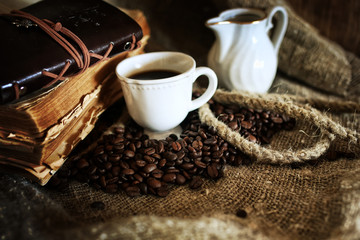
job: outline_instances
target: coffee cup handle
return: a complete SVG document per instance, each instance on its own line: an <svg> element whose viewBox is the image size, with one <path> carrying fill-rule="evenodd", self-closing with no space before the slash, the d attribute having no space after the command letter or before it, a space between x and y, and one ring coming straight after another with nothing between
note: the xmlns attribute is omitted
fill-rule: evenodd
<svg viewBox="0 0 360 240"><path fill-rule="evenodd" d="M196 81L199 76L204 75L208 77L209 84L205 92L199 97L191 101L190 107L189 108L189 112L194 110L200 107L208 101L209 101L214 94L217 88L217 77L214 71L207 67L198 67L194 70L196 71L193 83Z"/></svg>

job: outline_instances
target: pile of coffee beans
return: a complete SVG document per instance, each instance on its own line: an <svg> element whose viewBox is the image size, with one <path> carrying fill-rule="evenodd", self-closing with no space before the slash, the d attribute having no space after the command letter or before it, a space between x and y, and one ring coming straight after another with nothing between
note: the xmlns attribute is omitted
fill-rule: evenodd
<svg viewBox="0 0 360 240"><path fill-rule="evenodd" d="M51 180L52 186L61 186L70 179L74 178L81 182L85 182L96 188L109 193L115 193L122 191L132 197L149 194L164 197L168 195L170 190L170 185L182 185L187 184L192 189L199 189L204 183L203 179L206 178L215 180L221 178L224 174L224 168L226 164L237 166L251 163L250 159L217 135L215 128L206 126L200 122L197 111L192 111L182 125L184 131L179 137L173 133L164 140L149 139L148 135L144 134L143 129L133 122L127 124L125 128L119 127L114 129L113 133L103 136L102 140L98 142L95 149L86 155L73 158L68 168L60 170ZM265 142L270 136L267 131L277 131L282 128L290 128L293 121L277 114L262 112L222 105L211 100L210 104L215 114L231 128L239 131L251 140L253 135L257 142ZM276 118L282 119L281 123Z"/></svg>
<svg viewBox="0 0 360 240"><path fill-rule="evenodd" d="M285 115L281 115L277 113L273 113L269 111L261 110L257 110L241 107L235 104L229 105L225 105L212 101L211 101L210 107L211 109L219 120L227 124L228 127L235 131L239 132L242 136L246 138L250 141L260 144L266 144L270 143L271 137L277 132L281 130L290 130L294 128L295 124L295 119L289 117Z"/></svg>

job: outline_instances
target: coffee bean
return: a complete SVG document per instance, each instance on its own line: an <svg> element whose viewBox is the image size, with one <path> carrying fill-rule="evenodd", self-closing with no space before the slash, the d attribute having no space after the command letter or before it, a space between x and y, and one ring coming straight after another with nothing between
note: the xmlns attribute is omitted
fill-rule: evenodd
<svg viewBox="0 0 360 240"><path fill-rule="evenodd" d="M247 212L245 210L241 209L240 209L236 212L236 216L242 218L246 218L247 216Z"/></svg>
<svg viewBox="0 0 360 240"><path fill-rule="evenodd" d="M186 153L184 151L180 151L176 153L178 161L179 159L183 159L186 155Z"/></svg>
<svg viewBox="0 0 360 240"><path fill-rule="evenodd" d="M202 160L204 163L208 163L211 162L211 158L207 156L206 156L202 158Z"/></svg>
<svg viewBox="0 0 360 240"><path fill-rule="evenodd" d="M201 128L198 132L199 135L202 139L206 139L207 137L207 136L204 130L202 129Z"/></svg>
<svg viewBox="0 0 360 240"><path fill-rule="evenodd" d="M151 148L153 147L149 148L146 148L144 151L145 154L147 155L151 155L155 153L155 148Z"/></svg>
<svg viewBox="0 0 360 240"><path fill-rule="evenodd" d="M175 141L179 139L178 138L176 134L170 134L169 137Z"/></svg>
<svg viewBox="0 0 360 240"><path fill-rule="evenodd" d="M155 189L161 187L161 182L158 180L154 178L148 178L147 183L151 188Z"/></svg>
<svg viewBox="0 0 360 240"><path fill-rule="evenodd" d="M166 159L161 159L158 164L159 168L160 168L164 167L166 163Z"/></svg>
<svg viewBox="0 0 360 240"><path fill-rule="evenodd" d="M98 168L94 165L93 165L89 167L88 172L89 175L94 175L96 173L97 169Z"/></svg>
<svg viewBox="0 0 360 240"><path fill-rule="evenodd" d="M110 162L106 162L104 166L106 170L110 170L112 167L112 163Z"/></svg>
<svg viewBox="0 0 360 240"><path fill-rule="evenodd" d="M191 137L196 137L197 136L197 132L193 131L189 131L188 130L187 135ZM194 127L194 129L195 129L195 128Z"/></svg>
<svg viewBox="0 0 360 240"><path fill-rule="evenodd" d="M137 131L134 135L133 139L134 138L136 140L140 139L142 137L143 133L142 131Z"/></svg>
<svg viewBox="0 0 360 240"><path fill-rule="evenodd" d="M130 182L122 182L124 183L120 183L122 184L120 185L122 189L125 189L131 185Z"/></svg>
<svg viewBox="0 0 360 240"><path fill-rule="evenodd" d="M117 144L113 146L114 153L115 152L121 152L125 147L126 146L122 143L117 143Z"/></svg>
<svg viewBox="0 0 360 240"><path fill-rule="evenodd" d="M155 158L152 157L148 155L146 155L143 157L146 162L149 163L154 163L155 162Z"/></svg>
<svg viewBox="0 0 360 240"><path fill-rule="evenodd" d="M128 132L125 132L124 135L125 138L128 139L132 139L133 137L132 133Z"/></svg>
<svg viewBox="0 0 360 240"><path fill-rule="evenodd" d="M197 167L202 168L206 168L207 166L207 164L201 161L197 160L194 162Z"/></svg>
<svg viewBox="0 0 360 240"><path fill-rule="evenodd" d="M134 171L138 171L139 169L138 165L137 167L136 161L133 161L133 160L129 162L129 168L133 169Z"/></svg>
<svg viewBox="0 0 360 240"><path fill-rule="evenodd" d="M106 187L106 181L105 176L101 176L99 179L100 186L104 188Z"/></svg>
<svg viewBox="0 0 360 240"><path fill-rule="evenodd" d="M108 186L107 184L105 191L108 193L114 193L118 192L118 185L116 184L109 184Z"/></svg>
<svg viewBox="0 0 360 240"><path fill-rule="evenodd" d="M140 190L139 186L135 185L133 186L128 186L125 190L126 194L131 197L141 196L140 195L141 190Z"/></svg>
<svg viewBox="0 0 360 240"><path fill-rule="evenodd" d="M162 158L160 154L154 153L153 155L152 153L152 158L159 160Z"/></svg>
<svg viewBox="0 0 360 240"><path fill-rule="evenodd" d="M159 169L156 169L152 171L151 174L153 177L159 179L163 177L164 173L163 171Z"/></svg>
<svg viewBox="0 0 360 240"><path fill-rule="evenodd" d="M132 169L128 168L129 169L123 169L121 172L122 174L127 175L132 175L136 172Z"/></svg>
<svg viewBox="0 0 360 240"><path fill-rule="evenodd" d="M91 208L97 210L104 210L105 208L105 204L101 201L94 201L96 202L92 202L90 205Z"/></svg>
<svg viewBox="0 0 360 240"><path fill-rule="evenodd" d="M121 159L121 155L115 154L117 155L112 155L109 157L109 161L113 162L117 162Z"/></svg>
<svg viewBox="0 0 360 240"><path fill-rule="evenodd" d="M228 125L232 130L236 130L238 128L238 124L236 120L232 120L232 121L228 123Z"/></svg>
<svg viewBox="0 0 360 240"><path fill-rule="evenodd" d="M146 195L147 193L148 195L148 187L146 183L139 183L139 188L141 193Z"/></svg>
<svg viewBox="0 0 360 240"><path fill-rule="evenodd" d="M106 152L111 152L113 149L113 145L106 145L105 148Z"/></svg>
<svg viewBox="0 0 360 240"><path fill-rule="evenodd" d="M134 152L130 150L125 150L124 153L126 157L131 158L135 156L135 152Z"/></svg>
<svg viewBox="0 0 360 240"><path fill-rule="evenodd" d="M161 197L166 197L169 193L168 187L164 186L159 187L156 191L157 195Z"/></svg>
<svg viewBox="0 0 360 240"><path fill-rule="evenodd" d="M219 151L220 150L219 145L214 145L210 147L210 150L213 152ZM219 142L219 144L220 144L220 143Z"/></svg>
<svg viewBox="0 0 360 240"><path fill-rule="evenodd" d="M174 173L168 173L164 175L163 175L162 179L163 181L168 183L170 182L174 182L176 179L176 174Z"/></svg>
<svg viewBox="0 0 360 240"><path fill-rule="evenodd" d="M176 173L180 172L180 170L174 167L169 167L166 171L166 173Z"/></svg>
<svg viewBox="0 0 360 240"><path fill-rule="evenodd" d="M192 163L184 163L181 165L181 169L182 168L186 170L192 169L194 166L194 164Z"/></svg>
<svg viewBox="0 0 360 240"><path fill-rule="evenodd" d="M186 182L186 178L181 174L176 174L176 179L175 180L177 184L181 185L185 183Z"/></svg>
<svg viewBox="0 0 360 240"><path fill-rule="evenodd" d="M107 180L106 181L107 184L113 184L117 182L118 182L119 178L117 177L113 177Z"/></svg>
<svg viewBox="0 0 360 240"><path fill-rule="evenodd" d="M210 178L214 179L218 177L219 173L217 169L215 164L210 164L212 165L207 166L207 173Z"/></svg>
<svg viewBox="0 0 360 240"><path fill-rule="evenodd" d="M200 175L197 171L198 170L197 167L193 166L195 167L188 170L186 171L191 175L199 174Z"/></svg>
<svg viewBox="0 0 360 240"><path fill-rule="evenodd" d="M140 174L136 173L133 175L136 180L140 182L143 182L143 178Z"/></svg>
<svg viewBox="0 0 360 240"><path fill-rule="evenodd" d="M208 128L209 134L214 135L217 133L217 132L214 126L211 126Z"/></svg>
<svg viewBox="0 0 360 240"><path fill-rule="evenodd" d="M283 119L280 117L272 117L271 120L275 123L279 124L283 123Z"/></svg>
<svg viewBox="0 0 360 240"><path fill-rule="evenodd" d="M232 122L236 122L235 116L232 112L231 114L228 114L228 118L229 124Z"/></svg>
<svg viewBox="0 0 360 240"><path fill-rule="evenodd" d="M173 141L171 145L173 150L177 152L181 150L182 148L182 144L181 146L180 142L176 141L174 143Z"/></svg>
<svg viewBox="0 0 360 240"><path fill-rule="evenodd" d="M210 151L212 147L207 145L204 145L202 149L204 151Z"/></svg>
<svg viewBox="0 0 360 240"><path fill-rule="evenodd" d="M163 155L167 160L174 161L177 159L177 155L176 154L169 151L165 152Z"/></svg>
<svg viewBox="0 0 360 240"><path fill-rule="evenodd" d="M167 161L165 165L165 167L170 168L175 166L176 164L176 162L174 161Z"/></svg>
<svg viewBox="0 0 360 240"><path fill-rule="evenodd" d="M190 153L196 153L197 151L194 147L190 146L187 147L187 148Z"/></svg>
<svg viewBox="0 0 360 240"><path fill-rule="evenodd" d="M213 109L216 115L217 116L224 112L224 106L219 104L218 104L216 105L215 105L214 109Z"/></svg>
<svg viewBox="0 0 360 240"><path fill-rule="evenodd" d="M190 137L185 134L183 134L183 139L186 144L191 144L192 141L191 141Z"/></svg>
<svg viewBox="0 0 360 240"><path fill-rule="evenodd" d="M160 140L156 146L156 152L160 154L164 152L165 148L164 143L161 141Z"/></svg>
<svg viewBox="0 0 360 240"><path fill-rule="evenodd" d="M193 159L194 159L202 157L202 151L198 151L200 152L193 152L188 155Z"/></svg>
<svg viewBox="0 0 360 240"><path fill-rule="evenodd" d="M207 157L211 155L211 152L209 151L203 151L202 154L203 157Z"/></svg>
<svg viewBox="0 0 360 240"><path fill-rule="evenodd" d="M257 139L254 135L250 134L249 133L248 140L255 143L257 142Z"/></svg>
<svg viewBox="0 0 360 240"><path fill-rule="evenodd" d="M252 122L246 121L242 121L241 123L241 127L242 127L246 129L250 129L252 126Z"/></svg>
<svg viewBox="0 0 360 240"><path fill-rule="evenodd" d="M194 149L198 151L202 149L203 147L203 142L200 140L195 140L194 142L193 140L192 146Z"/></svg>
<svg viewBox="0 0 360 240"><path fill-rule="evenodd" d="M85 158L82 158L78 160L76 164L76 165L78 169L81 169L89 167L89 163L88 162Z"/></svg>
<svg viewBox="0 0 360 240"><path fill-rule="evenodd" d="M104 152L104 147L102 146L98 146L95 150L94 155L97 156L95 155L100 155L104 153L105 151Z"/></svg>
<svg viewBox="0 0 360 240"><path fill-rule="evenodd" d="M143 170L145 173L150 173L156 169L157 167L157 165L152 163L148 164L143 168Z"/></svg>
<svg viewBox="0 0 360 240"><path fill-rule="evenodd" d="M192 189L196 189L200 188L203 184L204 183L202 179L198 176L194 176L196 177L192 177L194 178L190 181L189 186Z"/></svg>
<svg viewBox="0 0 360 240"><path fill-rule="evenodd" d="M128 149L134 152L136 152L136 148L137 149L134 143L130 143L128 147Z"/></svg>
<svg viewBox="0 0 360 240"><path fill-rule="evenodd" d="M219 151L215 151L212 153L212 157L215 158L221 158L223 156L223 152Z"/></svg>
<svg viewBox="0 0 360 240"><path fill-rule="evenodd" d="M141 167L139 168L146 166L147 162L143 160L136 160L136 166Z"/></svg>
<svg viewBox="0 0 360 240"><path fill-rule="evenodd" d="M99 179L100 177L100 176L96 174L93 174L89 176L90 180L95 181Z"/></svg>
<svg viewBox="0 0 360 240"><path fill-rule="evenodd" d="M204 144L209 145L214 145L218 142L217 141L215 137L210 137L212 138L209 138L205 140L204 139Z"/></svg>

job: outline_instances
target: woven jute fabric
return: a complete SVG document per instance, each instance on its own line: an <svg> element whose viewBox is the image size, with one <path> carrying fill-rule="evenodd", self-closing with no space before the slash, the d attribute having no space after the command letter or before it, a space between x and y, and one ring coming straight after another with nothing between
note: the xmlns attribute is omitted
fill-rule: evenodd
<svg viewBox="0 0 360 240"><path fill-rule="evenodd" d="M254 146L230 132L213 117L205 105L199 111L202 121L219 128L225 138L244 151L253 159L253 163L237 167L226 166L224 176L216 181L206 179L202 189L193 190L186 186L171 186L170 193L165 199L153 196L128 197L125 193L108 194L76 181L71 182L68 188L60 192L36 185L23 178L5 173L0 173L0 239L213 239L360 239L360 163L359 140L360 124L359 103L360 61L355 55L346 52L336 44L320 36L317 31L297 15L286 2L279 0L236 0L214 1L218 10L237 7L256 7L267 9L275 5L284 5L289 11L289 26L279 54L279 71L269 94L256 94L218 90L214 97L219 102L237 104L258 109L270 109L286 113L296 118L296 127L290 131L278 131L268 145ZM91 208L91 203L101 201L106 206L102 210ZM181 23L185 30L193 19L185 19ZM197 39L207 32L203 29L199 29ZM208 10L215 6L201 2ZM155 16L149 16L150 23L156 23ZM247 215L237 215L239 210ZM194 46L203 45L197 42ZM201 59L205 56L194 56Z"/></svg>

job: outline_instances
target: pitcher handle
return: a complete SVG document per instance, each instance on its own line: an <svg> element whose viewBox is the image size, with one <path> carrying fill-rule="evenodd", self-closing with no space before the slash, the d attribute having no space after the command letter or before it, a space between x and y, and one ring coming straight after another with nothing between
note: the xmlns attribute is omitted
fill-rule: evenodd
<svg viewBox="0 0 360 240"><path fill-rule="evenodd" d="M268 15L267 25L266 26L266 30L268 31L273 27L272 20L274 16L278 11L279 13L279 18L277 23L274 29L273 35L271 40L273 44L276 54L277 56L279 48L285 34L287 28L288 20L288 15L284 7L278 6L276 6L271 9Z"/></svg>

